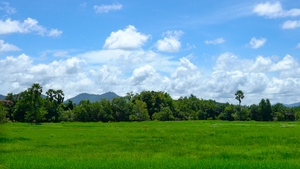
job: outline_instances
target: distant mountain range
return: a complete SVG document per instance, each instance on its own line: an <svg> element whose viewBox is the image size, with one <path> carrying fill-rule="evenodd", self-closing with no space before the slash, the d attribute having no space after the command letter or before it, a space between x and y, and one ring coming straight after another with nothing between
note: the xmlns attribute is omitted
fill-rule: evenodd
<svg viewBox="0 0 300 169"><path fill-rule="evenodd" d="M0 100L5 100L5 98L6 96L0 94Z"/></svg>
<svg viewBox="0 0 300 169"><path fill-rule="evenodd" d="M290 104L283 104L284 106L289 107L296 107L300 106L300 102L296 103Z"/></svg>
<svg viewBox="0 0 300 169"><path fill-rule="evenodd" d="M101 101L103 99L107 99L112 100L113 98L117 98L121 97L119 96L113 92L108 92L100 95L96 94L94 94L82 93L76 96L65 101L66 102L68 102L68 100L72 100L73 103L77 104L82 100L89 100L91 102Z"/></svg>

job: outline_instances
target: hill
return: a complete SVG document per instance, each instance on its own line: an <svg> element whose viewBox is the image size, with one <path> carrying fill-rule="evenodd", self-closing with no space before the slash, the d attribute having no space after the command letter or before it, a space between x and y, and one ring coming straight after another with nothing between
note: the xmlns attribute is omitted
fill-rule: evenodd
<svg viewBox="0 0 300 169"><path fill-rule="evenodd" d="M82 93L76 96L65 101L66 102L68 102L68 100L72 100L74 104L75 103L77 104L82 100L91 100L89 101L94 102L99 101L103 99L107 99L112 100L113 98L117 98L121 97L119 96L113 92L108 92L101 95L95 94Z"/></svg>
<svg viewBox="0 0 300 169"><path fill-rule="evenodd" d="M284 106L289 107L296 107L300 106L300 102L296 103L290 104L284 104Z"/></svg>
<svg viewBox="0 0 300 169"><path fill-rule="evenodd" d="M5 98L6 96L0 94L0 100L5 100Z"/></svg>

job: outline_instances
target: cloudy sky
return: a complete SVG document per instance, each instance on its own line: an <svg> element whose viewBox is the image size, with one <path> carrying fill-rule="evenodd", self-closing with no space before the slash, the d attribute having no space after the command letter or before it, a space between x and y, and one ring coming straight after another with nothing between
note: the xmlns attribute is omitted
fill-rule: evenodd
<svg viewBox="0 0 300 169"><path fill-rule="evenodd" d="M83 92L99 94L112 91L122 96L131 91L135 93L145 90L166 91L175 99L181 96L195 95L199 98L207 99L238 104L234 97L236 90L243 90L245 97L243 104L257 104L263 98L268 98L273 102L291 103L300 102L300 0L247 0L243 1L237 0L204 0L170 1L164 0L156 1L142 0L138 1L128 0L91 0L87 1L81 0L16 0L12 1L0 1L0 94L17 93L23 91L35 83L40 83L45 93L50 88L63 90L67 99Z"/></svg>

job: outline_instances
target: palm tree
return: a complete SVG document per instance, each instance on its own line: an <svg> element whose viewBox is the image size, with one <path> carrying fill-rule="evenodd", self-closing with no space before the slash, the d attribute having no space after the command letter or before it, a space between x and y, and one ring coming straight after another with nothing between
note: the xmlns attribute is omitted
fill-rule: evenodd
<svg viewBox="0 0 300 169"><path fill-rule="evenodd" d="M49 100L51 104L54 98L55 92L53 89L49 89L46 93L48 100L49 98Z"/></svg>
<svg viewBox="0 0 300 169"><path fill-rule="evenodd" d="M242 91L240 90L238 90L235 95L236 96L235 99L237 99L239 102L239 107L241 105L241 101L244 97L244 95Z"/></svg>
<svg viewBox="0 0 300 169"><path fill-rule="evenodd" d="M58 104L63 103L64 98L64 94L62 90L57 90L55 93L55 97L58 103Z"/></svg>
<svg viewBox="0 0 300 169"><path fill-rule="evenodd" d="M33 84L30 90L31 90L32 93L35 99L36 101L40 95L41 96L42 91L42 87L37 83L35 84Z"/></svg>
<svg viewBox="0 0 300 169"><path fill-rule="evenodd" d="M242 91L240 90L238 90L235 94L236 97L234 98L239 101L239 106L240 116L240 120L241 118L241 101L244 97L244 95Z"/></svg>

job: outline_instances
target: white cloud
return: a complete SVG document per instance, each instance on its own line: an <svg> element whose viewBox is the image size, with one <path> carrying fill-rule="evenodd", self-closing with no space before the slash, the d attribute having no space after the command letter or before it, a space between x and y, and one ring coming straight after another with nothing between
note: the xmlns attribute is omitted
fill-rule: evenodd
<svg viewBox="0 0 300 169"><path fill-rule="evenodd" d="M174 57L164 56L158 53L152 51L136 50L130 50L132 51L125 50L115 49L113 50L106 50L92 51L78 55L78 57L80 57L86 59L89 64L94 64L92 65L98 64L111 65L118 66L121 70L126 72L131 71L135 69L144 65L148 64L154 67L156 70L169 73L175 70L175 66L179 65L179 62L174 60L170 60Z"/></svg>
<svg viewBox="0 0 300 169"><path fill-rule="evenodd" d="M296 48L300 48L300 43L298 43L296 47Z"/></svg>
<svg viewBox="0 0 300 169"><path fill-rule="evenodd" d="M122 30L118 30L117 32L112 32L110 36L107 38L103 47L106 49L117 49L130 50L137 49L144 45L147 40L148 40L150 36L149 35L145 35L138 32L137 31L135 27L131 25L129 25L126 29Z"/></svg>
<svg viewBox="0 0 300 169"><path fill-rule="evenodd" d="M230 53L222 53L218 58L216 62L216 65L213 67L214 71L236 71L256 73L278 72L285 71L290 71L296 69L298 66L299 68L298 63L295 58L290 55L286 55L282 60L276 61L272 57L268 57L258 56L255 60L241 59L235 55Z"/></svg>
<svg viewBox="0 0 300 169"><path fill-rule="evenodd" d="M12 14L16 13L16 9L12 7L10 7L8 2L0 2L0 10L2 10L6 12L8 14Z"/></svg>
<svg viewBox="0 0 300 169"><path fill-rule="evenodd" d="M271 71L287 71L297 69L299 66L297 61L290 55L286 55L283 59L283 60L280 61L273 65L272 64Z"/></svg>
<svg viewBox="0 0 300 169"><path fill-rule="evenodd" d="M58 87L55 89L62 89L66 92L70 94L71 93L76 92L76 88L70 84L82 85L92 80L78 78L78 76L81 76L85 74L83 69L86 64L87 63L83 60L75 57L65 60L54 61L48 64L33 64L33 60L28 56L24 54L21 55L17 57L10 56L0 61L0 84L4 87L0 90L0 94L5 92L5 94L9 92L18 93L24 90L29 87L34 83L39 83L43 86ZM44 88L44 92L45 91L50 88ZM87 86L82 86L81 91L83 88Z"/></svg>
<svg viewBox="0 0 300 169"><path fill-rule="evenodd" d="M163 34L164 38L165 39L159 40L156 43L156 47L158 51L174 53L179 51L181 47L181 44L179 40L180 36L184 35L182 31L167 31L167 32Z"/></svg>
<svg viewBox="0 0 300 169"><path fill-rule="evenodd" d="M296 9L285 10L283 9L281 4L280 2L276 2L272 4L269 2L265 2L267 3L261 3L255 6L253 10L253 12L259 15L260 16L265 16L269 18L289 17L291 17L300 16L300 9L294 8Z"/></svg>
<svg viewBox="0 0 300 169"><path fill-rule="evenodd" d="M139 84L146 80L148 78L152 76L156 73L156 70L150 65L146 65L144 66L134 70L131 78L130 79L131 82L135 85Z"/></svg>
<svg viewBox="0 0 300 169"><path fill-rule="evenodd" d="M262 47L266 42L267 40L264 38L256 39L254 36L249 43L252 48L255 49Z"/></svg>
<svg viewBox="0 0 300 169"><path fill-rule="evenodd" d="M255 72L267 72L271 71L271 69L274 63L273 62L271 58L267 57L258 56L255 61L254 63L248 65L250 65L250 71Z"/></svg>
<svg viewBox="0 0 300 169"><path fill-rule="evenodd" d="M40 25L39 25L37 20L30 18L28 18L22 22L15 20L8 19L4 21L5 20L0 20L0 34L4 34L21 33L26 33L35 32L40 35L45 36L55 36L55 37L61 34L63 32L56 29L51 29L50 31L46 28Z"/></svg>
<svg viewBox="0 0 300 169"><path fill-rule="evenodd" d="M300 20L296 21L287 20L289 21L285 21L282 26L282 29L294 29L300 27Z"/></svg>
<svg viewBox="0 0 300 169"><path fill-rule="evenodd" d="M4 43L4 40L0 40L0 54L1 52L14 51L20 51L21 49L14 45L8 43Z"/></svg>
<svg viewBox="0 0 300 169"><path fill-rule="evenodd" d="M207 99L214 99L220 102L226 102L235 103L234 94L237 90L243 90L246 96L242 104L249 104L258 103L261 98L269 98L272 103L280 102L287 103L296 102L300 93L300 71L299 62L293 56L287 55L281 59L279 58L258 56L254 59L241 59L236 55L229 53L223 53L217 59L212 71L202 71L185 56L176 61L180 63L179 65L164 65L170 68L171 72L160 72L154 62L142 62L141 65L131 67L128 72L124 71L124 67L120 66L122 62L119 64L115 64L108 62L101 64L90 63L88 59L83 57L74 57L67 59L61 59L45 64L35 64L31 58L24 54L17 57L8 56L4 59L0 60L0 82L1 86L0 93L5 95L9 92L17 93L24 90L29 87L34 83L40 83L45 92L50 88L63 90L67 99L83 92L100 94L105 92L112 91L120 95L124 95L129 91L139 92L146 90L165 91L171 94L172 97L187 96L193 94L200 98ZM148 55L147 60L152 55L154 59L158 54L139 51L141 55ZM130 53L126 56L130 60L134 58L132 55L137 56L131 51L124 51ZM137 59L131 63L136 64L141 60Z"/></svg>
<svg viewBox="0 0 300 169"><path fill-rule="evenodd" d="M221 44L225 42L226 41L222 38L217 38L219 39L211 40L206 40L205 43L208 44L212 44L216 45L217 44Z"/></svg>
<svg viewBox="0 0 300 169"><path fill-rule="evenodd" d="M29 72L35 75L41 75L40 77L36 77L37 79L41 78L42 79L51 78L55 77L54 78L62 77L70 75L79 73L80 69L82 69L82 65L85 65L86 63L84 60L75 57L65 60L54 61L51 63L47 65L45 64L39 64L31 67Z"/></svg>
<svg viewBox="0 0 300 169"><path fill-rule="evenodd" d="M97 6L99 5L94 5L94 9L96 13L107 13L113 10L121 10L123 6L121 5L123 4L114 4L112 5L105 5Z"/></svg>
<svg viewBox="0 0 300 169"><path fill-rule="evenodd" d="M57 29L51 29L48 34L48 36L54 37L58 37L64 32Z"/></svg>

